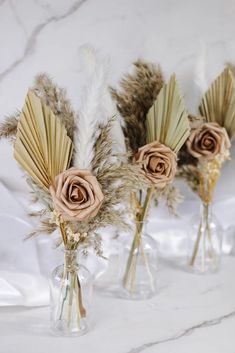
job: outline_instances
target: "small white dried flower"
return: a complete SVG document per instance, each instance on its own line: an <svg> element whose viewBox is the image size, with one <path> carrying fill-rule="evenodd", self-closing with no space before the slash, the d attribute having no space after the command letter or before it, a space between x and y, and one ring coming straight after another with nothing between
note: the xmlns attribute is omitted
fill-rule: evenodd
<svg viewBox="0 0 235 353"><path fill-rule="evenodd" d="M63 223L63 219L61 215L61 214L54 210L55 211L51 212L51 219L50 223L55 223L58 227L62 224L60 223Z"/></svg>

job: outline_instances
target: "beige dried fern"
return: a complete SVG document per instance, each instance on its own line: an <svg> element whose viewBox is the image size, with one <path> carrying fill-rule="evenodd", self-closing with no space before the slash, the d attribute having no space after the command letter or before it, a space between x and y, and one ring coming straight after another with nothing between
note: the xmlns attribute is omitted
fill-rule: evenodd
<svg viewBox="0 0 235 353"><path fill-rule="evenodd" d="M235 83L233 75L229 68L225 68L225 69L216 79L212 84L202 99L199 109L201 115L205 117L207 122L216 122L227 130L229 137L232 138L235 136Z"/></svg>
<svg viewBox="0 0 235 353"><path fill-rule="evenodd" d="M180 149L190 134L190 128L187 113L174 73L171 77L169 82L163 86L157 98L147 114L146 126L147 130L147 142L150 143L154 141L158 141L167 146L177 153Z"/></svg>
<svg viewBox="0 0 235 353"><path fill-rule="evenodd" d="M19 120L14 148L14 156L21 166L30 176L34 181L46 190L48 190L51 184L53 183L55 176L68 168L72 157L73 145L71 140L67 135L67 131L61 122L45 104L31 91L29 91Z"/></svg>

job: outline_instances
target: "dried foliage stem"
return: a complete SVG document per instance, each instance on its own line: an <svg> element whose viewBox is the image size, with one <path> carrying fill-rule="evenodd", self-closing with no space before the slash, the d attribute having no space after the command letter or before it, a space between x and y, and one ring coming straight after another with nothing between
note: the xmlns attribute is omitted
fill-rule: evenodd
<svg viewBox="0 0 235 353"><path fill-rule="evenodd" d="M81 318L86 317L86 310L83 304L83 300L80 281L77 271L77 262L76 257L77 247L73 250L65 250L64 261L64 269L63 273L61 290L60 297L63 297L59 310L58 317L62 318L63 313L65 304L68 297L67 318L67 327L69 328L71 325L73 299L76 300L77 305L75 306L77 311L76 313L77 317L77 324L79 328L81 324ZM64 232L63 226L60 232ZM64 291L64 296L63 294Z"/></svg>
<svg viewBox="0 0 235 353"><path fill-rule="evenodd" d="M132 244L127 263L123 280L123 286L132 293L133 293L134 288L133 288L136 269L136 260L139 255L140 249L147 269L149 268L148 261L145 253L141 243L141 239L144 222L146 219L151 202L154 191L154 187L149 187L147 191L143 206L141 208L141 201L137 199L136 193L132 194L132 196L134 199L135 206L134 210L135 216L135 235ZM152 275L150 271L148 271L149 276L150 284L153 282Z"/></svg>
<svg viewBox="0 0 235 353"><path fill-rule="evenodd" d="M196 241L194 246L192 255L190 261L190 266L193 267L197 258L201 243L203 253L205 252L204 245L205 240L201 238L204 236L208 238L210 246L210 252L212 257L214 252L213 248L209 217L209 208L212 201L213 196L213 192L220 174L221 166L224 160L228 158L228 155L218 155L215 159L209 162L199 162L198 168L199 172L199 177L198 194L202 202L202 206L203 208L198 230Z"/></svg>

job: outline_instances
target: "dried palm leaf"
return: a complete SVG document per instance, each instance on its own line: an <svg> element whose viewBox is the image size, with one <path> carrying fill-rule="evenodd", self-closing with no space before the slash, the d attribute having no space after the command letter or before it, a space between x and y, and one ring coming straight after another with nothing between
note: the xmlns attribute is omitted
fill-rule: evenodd
<svg viewBox="0 0 235 353"><path fill-rule="evenodd" d="M229 68L235 78L235 65L233 63L229 62L227 62L226 65L227 68Z"/></svg>
<svg viewBox="0 0 235 353"><path fill-rule="evenodd" d="M230 138L234 137L235 133L235 83L232 72L227 67L217 78L212 84L202 99L199 109L201 115L205 117L207 122L217 122L218 124L226 129Z"/></svg>
<svg viewBox="0 0 235 353"><path fill-rule="evenodd" d="M190 129L187 112L176 80L176 76L172 75L169 82L163 86L157 98L147 114L146 126L147 130L147 142L150 143L154 141L158 141L169 147L177 153L188 137L190 133Z"/></svg>
<svg viewBox="0 0 235 353"><path fill-rule="evenodd" d="M35 182L46 190L48 190L49 186L53 183L55 176L67 169L71 161L73 146L71 139L67 135L67 131L61 122L45 104L31 91L29 91L19 120L14 148L14 156L21 166L32 178Z"/></svg>

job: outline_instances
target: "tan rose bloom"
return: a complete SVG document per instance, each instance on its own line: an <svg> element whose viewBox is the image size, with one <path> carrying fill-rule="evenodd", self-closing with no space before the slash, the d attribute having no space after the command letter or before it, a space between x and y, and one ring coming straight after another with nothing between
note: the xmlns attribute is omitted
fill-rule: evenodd
<svg viewBox="0 0 235 353"><path fill-rule="evenodd" d="M187 147L189 153L196 158L203 160L210 160L214 159L216 155L225 153L231 146L230 140L227 133L226 129L222 127L217 123L211 123L205 123L200 126L193 131L190 136L186 143Z"/></svg>
<svg viewBox="0 0 235 353"><path fill-rule="evenodd" d="M49 188L52 196L55 210L61 214L64 220L69 221L84 221L91 217L95 217L101 206L104 198L99 184L96 178L90 171L71 168L60 174L55 179L54 185Z"/></svg>
<svg viewBox="0 0 235 353"><path fill-rule="evenodd" d="M134 158L134 162L139 163L145 175L155 186L159 188L163 188L169 183L173 180L176 172L177 162L176 163L177 158L176 154L168 147L156 141L139 148L139 149Z"/></svg>

